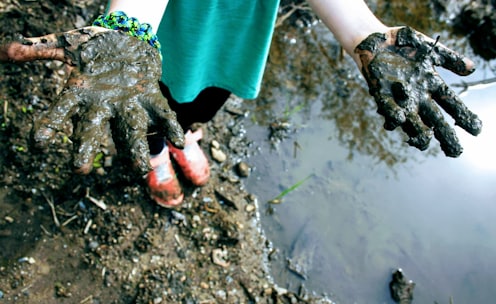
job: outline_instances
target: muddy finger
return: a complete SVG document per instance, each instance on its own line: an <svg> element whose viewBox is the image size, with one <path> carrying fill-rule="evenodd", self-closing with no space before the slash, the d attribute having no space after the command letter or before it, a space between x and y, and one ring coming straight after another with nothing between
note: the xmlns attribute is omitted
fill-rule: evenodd
<svg viewBox="0 0 496 304"><path fill-rule="evenodd" d="M432 131L429 127L424 124L420 118L417 113L410 112L412 113L408 113L407 118L405 122L402 126L402 130L409 136L408 143L409 145L413 146L422 151L426 149L429 145L430 141L432 137Z"/></svg>
<svg viewBox="0 0 496 304"><path fill-rule="evenodd" d="M385 118L384 128L387 130L393 130L404 123L406 120L406 116L404 110L396 104L395 100L390 96L375 96L375 100L377 104L378 108L377 112Z"/></svg>
<svg viewBox="0 0 496 304"><path fill-rule="evenodd" d="M23 62L41 59L64 60L64 46L59 39L62 33L57 34L51 34L39 37L27 38L19 35L11 41L0 46L0 61L6 61Z"/></svg>
<svg viewBox="0 0 496 304"><path fill-rule="evenodd" d="M419 114L421 115L423 121L430 127L434 130L434 136L440 143L441 148L446 156L453 157L457 157L464 151L459 141L454 129L445 121L443 115L441 111L434 103L430 102L426 102L420 104Z"/></svg>
<svg viewBox="0 0 496 304"><path fill-rule="evenodd" d="M106 126L113 113L109 107L100 104L100 105L91 107L83 114L82 119L78 122L77 127L74 133L74 165L76 173L87 174L92 170L95 156L100 149L101 145L108 137Z"/></svg>
<svg viewBox="0 0 496 304"><path fill-rule="evenodd" d="M454 119L456 124L465 130L469 133L475 136L481 132L482 127L482 123L478 116L469 110L462 101L456 94L453 90L451 90L439 77L439 84L438 89L434 91L432 95L435 101Z"/></svg>
<svg viewBox="0 0 496 304"><path fill-rule="evenodd" d="M64 61L64 51L63 47L59 47L46 43L36 43L27 38L23 38L19 41L13 41L6 44L0 46L0 61L24 62L36 60L41 59L50 59Z"/></svg>
<svg viewBox="0 0 496 304"><path fill-rule="evenodd" d="M176 116L175 112L171 110L165 98L161 96L156 96L154 102L150 103L151 110L156 116L155 126L159 133L163 134L175 147L180 148L184 148L184 133L182 128L178 122Z"/></svg>
<svg viewBox="0 0 496 304"><path fill-rule="evenodd" d="M77 111L80 98L79 94L76 90L70 89L64 89L55 101L51 105L47 112L41 117L34 122L34 140L38 146L43 146L48 144L53 138L56 133L60 131L63 131L66 126L71 123L70 119L73 114Z"/></svg>
<svg viewBox="0 0 496 304"><path fill-rule="evenodd" d="M464 76L468 75L475 71L475 63L468 58L463 56L441 44L437 44L433 43L435 44L433 48L436 53L440 56L440 62L441 66L459 75Z"/></svg>
<svg viewBox="0 0 496 304"><path fill-rule="evenodd" d="M143 175L150 171L149 154L150 154L147 139L147 133L150 122L148 114L140 104L130 99L123 107L118 109L118 114L116 118L116 124L118 136L116 140L121 147L125 147L134 163L135 168Z"/></svg>
<svg viewBox="0 0 496 304"><path fill-rule="evenodd" d="M87 42L94 36L98 34L110 30L97 27L86 27L66 32L50 34L44 36L27 38L20 35L11 41L0 46L0 61L24 62L38 60L56 60L63 61L73 65L76 56L69 54L75 50L82 44Z"/></svg>
<svg viewBox="0 0 496 304"><path fill-rule="evenodd" d="M146 129L141 130L134 130L127 132L128 138L123 139L128 141L129 145L129 150L130 158L132 159L134 167L141 175L145 175L151 170L150 161L150 153L147 138L142 134L146 134Z"/></svg>

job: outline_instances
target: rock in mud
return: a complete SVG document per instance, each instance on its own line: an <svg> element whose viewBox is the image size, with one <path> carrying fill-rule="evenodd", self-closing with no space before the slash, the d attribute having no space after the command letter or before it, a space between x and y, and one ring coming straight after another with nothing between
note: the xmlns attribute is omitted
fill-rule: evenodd
<svg viewBox="0 0 496 304"><path fill-rule="evenodd" d="M410 280L407 280L403 273L402 269L397 269L392 275L392 280L389 285L390 293L392 298L396 303L403 304L411 304L413 299L413 290L415 286L414 282Z"/></svg>

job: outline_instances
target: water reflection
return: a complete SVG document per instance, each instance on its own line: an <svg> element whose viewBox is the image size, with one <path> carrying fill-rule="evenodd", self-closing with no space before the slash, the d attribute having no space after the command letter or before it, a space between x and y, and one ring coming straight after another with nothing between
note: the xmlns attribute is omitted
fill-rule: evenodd
<svg viewBox="0 0 496 304"><path fill-rule="evenodd" d="M456 303L490 303L494 301L496 238L496 206L496 166L494 141L496 137L496 86L467 90L463 96L467 105L480 116L484 124L482 133L476 138L456 128L465 152L457 159L443 157L434 141L427 154L405 145L401 132L385 132L382 128L382 118L375 113L375 103L367 96L365 85L352 63L346 57L340 60L340 48L324 29L317 27L304 36L302 29L285 29L275 37L262 97L252 104L254 125L248 125L248 133L259 146L261 152L250 160L255 169L247 184L248 189L259 196L262 208L267 207L264 203L306 176L314 175L309 181L285 197L283 203L277 206L274 215L262 215L265 232L279 251L273 264L273 273L283 287L297 288L302 282L312 290L329 293L338 303L391 303L386 286L393 268L402 267L410 278L417 282L415 303L448 303L451 295ZM292 112L291 120L300 130L289 139L281 143L278 150L272 150L266 140L268 123L283 116L288 109L298 109L303 104L302 110ZM446 45L457 49L466 42L438 27L428 32L439 31ZM475 81L495 76L489 62L466 80ZM428 9L420 7L427 0L413 3L389 4L389 9L413 10L418 8L423 15ZM303 280L289 270L286 258L300 266L309 279ZM451 84L460 82L460 78L443 71L442 76ZM435 26L436 21L424 14L427 23L416 28ZM301 148L295 158L293 145L296 140ZM385 9L384 1L376 1L376 10Z"/></svg>
<svg viewBox="0 0 496 304"><path fill-rule="evenodd" d="M492 92L496 92L496 83L483 86L468 91L464 94L462 96L470 101L470 105L473 110L477 112L483 121L483 131L476 139L467 134L460 134L460 138L464 144L465 150L466 152L463 158L467 165L467 170L478 170L482 172L496 172L495 145L495 141L494 134L496 134L496 125L495 121L496 113L496 100L488 96L488 93Z"/></svg>

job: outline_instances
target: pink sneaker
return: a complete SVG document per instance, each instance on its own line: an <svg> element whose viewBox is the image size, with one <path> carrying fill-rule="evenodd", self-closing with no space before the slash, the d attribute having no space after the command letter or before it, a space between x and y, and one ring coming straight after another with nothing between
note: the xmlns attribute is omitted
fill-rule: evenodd
<svg viewBox="0 0 496 304"><path fill-rule="evenodd" d="M180 149L173 147L169 142L168 145L174 159L181 169L186 179L190 180L193 185L200 186L204 185L208 182L210 175L210 169L207 157L206 156L198 144L198 142L203 136L203 132L201 128L198 128L195 132L187 131L185 135L185 145L184 149Z"/></svg>
<svg viewBox="0 0 496 304"><path fill-rule="evenodd" d="M170 208L178 206L182 203L184 196L175 172L172 166L169 154L169 150L166 145L159 155L153 156L150 159L150 163L153 169L153 170L148 173L146 177L150 193L151 198L162 207Z"/></svg>

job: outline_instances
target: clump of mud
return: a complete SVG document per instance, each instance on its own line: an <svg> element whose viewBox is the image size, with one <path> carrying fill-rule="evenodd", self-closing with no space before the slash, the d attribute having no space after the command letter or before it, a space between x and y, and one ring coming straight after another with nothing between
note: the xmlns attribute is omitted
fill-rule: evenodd
<svg viewBox="0 0 496 304"><path fill-rule="evenodd" d="M476 53L486 60L490 60L496 58L496 1L492 0L493 1L478 0L480 1L472 1L462 9L455 21L455 27L463 33L469 36L470 43L475 53Z"/></svg>

